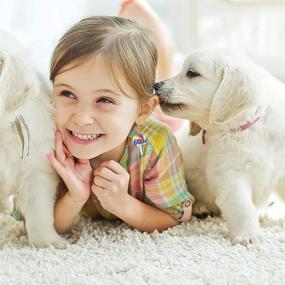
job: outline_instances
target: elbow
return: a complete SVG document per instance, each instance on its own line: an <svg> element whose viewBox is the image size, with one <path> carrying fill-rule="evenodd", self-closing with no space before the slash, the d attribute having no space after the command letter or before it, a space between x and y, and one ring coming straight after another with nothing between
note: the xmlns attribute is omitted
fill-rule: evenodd
<svg viewBox="0 0 285 285"><path fill-rule="evenodd" d="M155 231L159 231L157 232L161 233L179 224L179 221L175 220L173 217L169 216L170 220L165 223L151 227L145 230L145 232L152 233Z"/></svg>
<svg viewBox="0 0 285 285"><path fill-rule="evenodd" d="M65 234L70 232L70 227L66 228L67 227L63 227L57 226L56 225L54 226L57 233L60 234Z"/></svg>

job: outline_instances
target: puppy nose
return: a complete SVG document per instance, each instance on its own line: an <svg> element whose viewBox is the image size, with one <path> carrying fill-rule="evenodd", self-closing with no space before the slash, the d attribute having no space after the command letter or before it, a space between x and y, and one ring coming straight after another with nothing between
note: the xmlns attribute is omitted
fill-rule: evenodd
<svg viewBox="0 0 285 285"><path fill-rule="evenodd" d="M158 92L160 91L161 87L165 84L164 81L160 81L156 83L155 82L154 89L157 93Z"/></svg>

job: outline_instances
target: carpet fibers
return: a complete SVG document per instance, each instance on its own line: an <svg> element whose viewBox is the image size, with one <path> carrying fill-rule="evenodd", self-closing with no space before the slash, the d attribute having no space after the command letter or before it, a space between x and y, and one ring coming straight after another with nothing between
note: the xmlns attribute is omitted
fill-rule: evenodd
<svg viewBox="0 0 285 285"><path fill-rule="evenodd" d="M189 223L183 224L162 233L156 232L149 234L130 229L126 224L118 222L94 221L83 217L80 222L66 238L70 243L66 250L58 250L53 248L37 249L27 245L27 237L23 233L23 223L16 221L8 215L0 214L0 284L50 284L133 284L234 284L285 284L285 216L276 219L269 215L265 215L261 220L261 241L250 246L232 245L227 237L228 233L225 223L221 218L208 218L204 220L192 219Z"/></svg>

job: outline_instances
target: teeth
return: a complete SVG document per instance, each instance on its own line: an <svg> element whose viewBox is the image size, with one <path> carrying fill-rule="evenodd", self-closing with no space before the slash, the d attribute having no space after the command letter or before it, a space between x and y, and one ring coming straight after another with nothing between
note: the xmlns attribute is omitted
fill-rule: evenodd
<svg viewBox="0 0 285 285"><path fill-rule="evenodd" d="M92 140L96 139L99 135L83 135L72 131L73 136L83 140Z"/></svg>

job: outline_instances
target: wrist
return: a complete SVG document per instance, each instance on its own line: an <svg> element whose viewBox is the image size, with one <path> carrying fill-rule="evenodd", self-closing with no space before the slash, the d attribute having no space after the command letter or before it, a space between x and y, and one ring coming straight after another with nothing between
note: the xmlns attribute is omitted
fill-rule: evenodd
<svg viewBox="0 0 285 285"><path fill-rule="evenodd" d="M123 219L128 216L132 213L132 211L131 209L133 208L132 203L135 198L127 193L126 192L126 196L125 194L121 200L120 198L120 202L118 205L117 209L113 214L118 217L118 218Z"/></svg>
<svg viewBox="0 0 285 285"><path fill-rule="evenodd" d="M65 194L65 198L68 203L72 206L77 207L83 207L83 206L87 201L89 197L85 198L81 198L73 197L70 192L68 192Z"/></svg>

